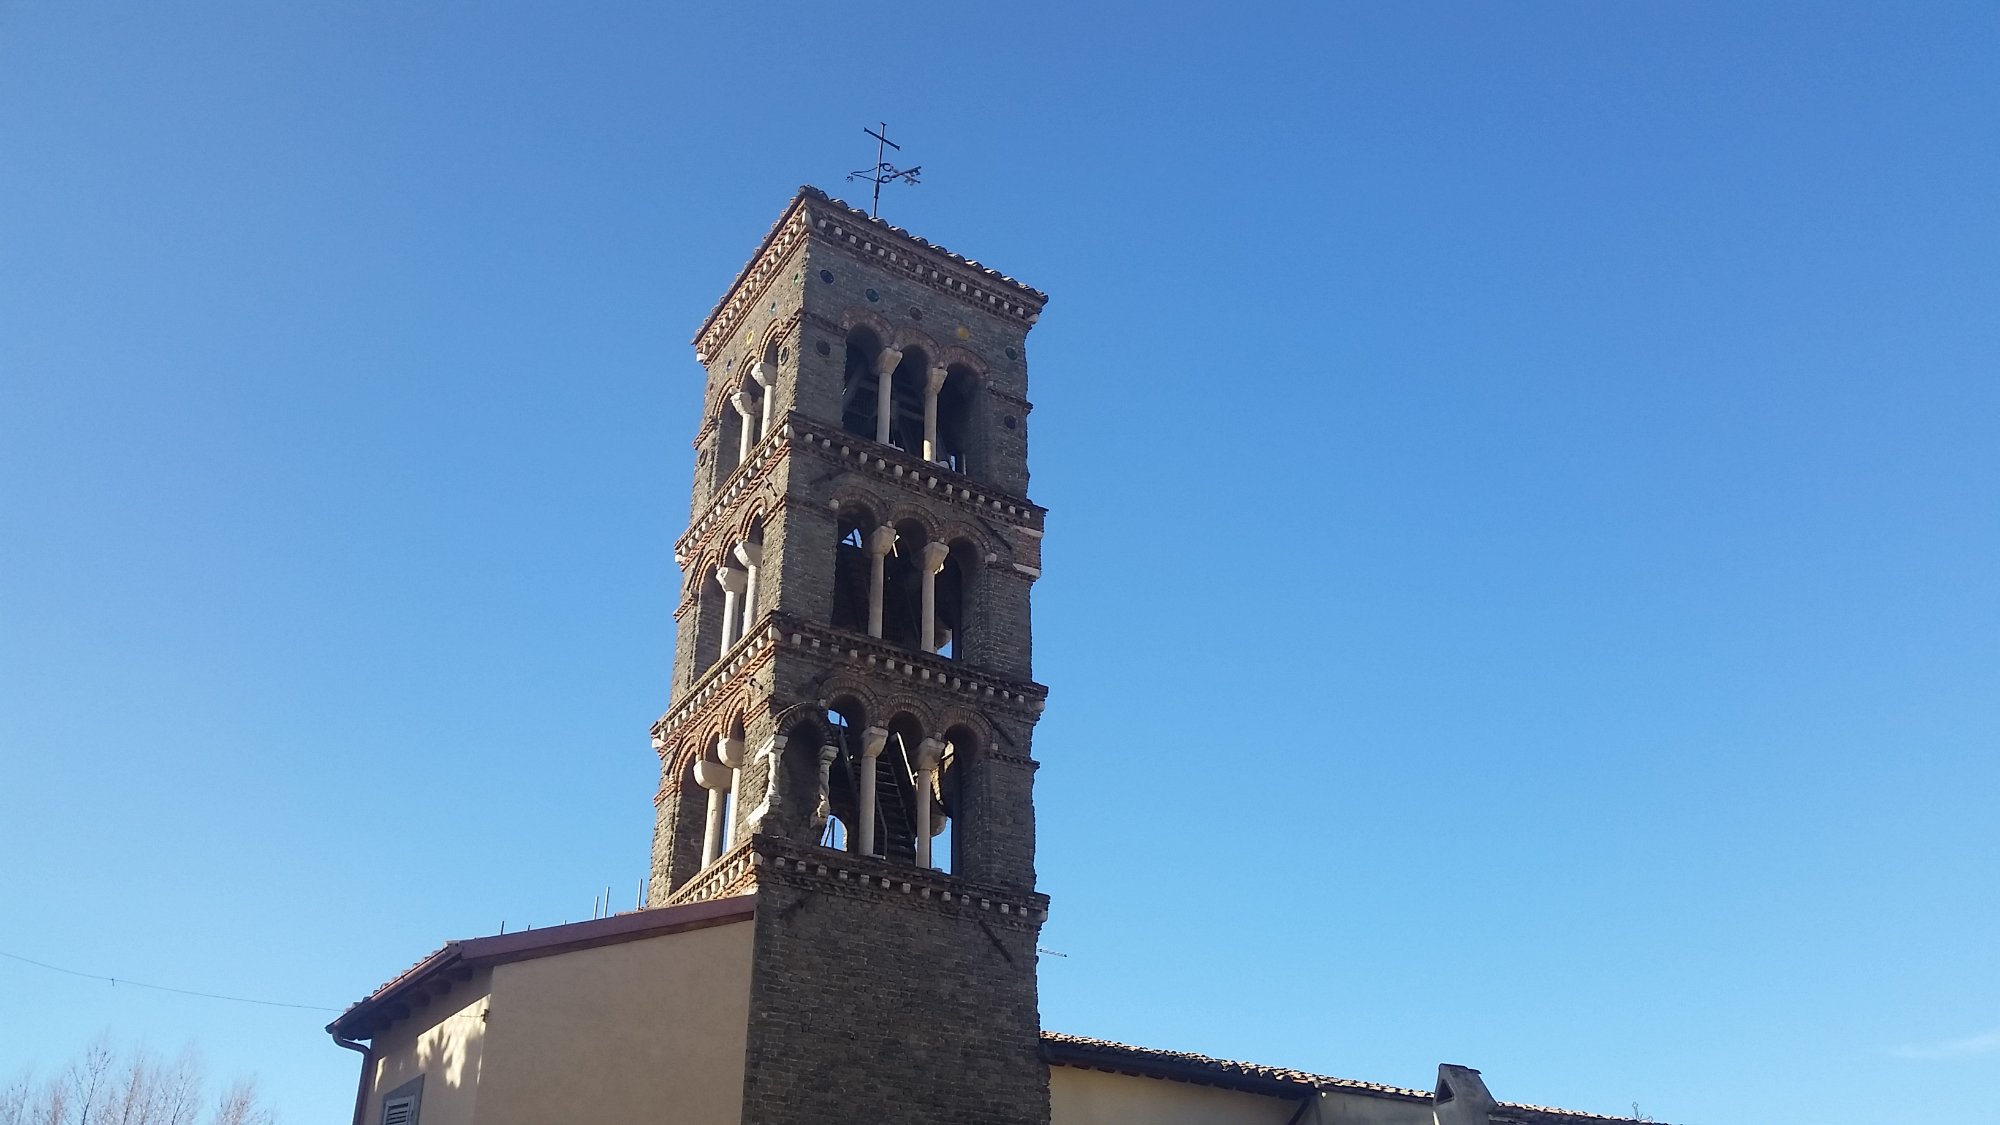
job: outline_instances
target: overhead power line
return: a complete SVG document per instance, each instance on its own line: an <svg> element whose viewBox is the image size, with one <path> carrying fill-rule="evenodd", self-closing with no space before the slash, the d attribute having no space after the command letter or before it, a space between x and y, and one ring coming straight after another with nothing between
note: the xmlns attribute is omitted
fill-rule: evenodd
<svg viewBox="0 0 2000 1125"><path fill-rule="evenodd" d="M84 972L62 967L0 950L0 956L47 970L82 978L108 982L114 986L123 985L189 996L272 1007L337 1013L344 1009L321 1006L291 1003L227 995L148 983L129 979Z"/></svg>

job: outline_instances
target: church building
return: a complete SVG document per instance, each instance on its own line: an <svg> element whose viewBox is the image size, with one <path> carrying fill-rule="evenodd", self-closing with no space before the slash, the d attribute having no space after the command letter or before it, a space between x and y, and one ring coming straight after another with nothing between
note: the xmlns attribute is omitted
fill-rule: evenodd
<svg viewBox="0 0 2000 1125"><path fill-rule="evenodd" d="M647 908L583 923L451 942L345 1011L327 1030L362 1057L353 1125L737 1125L1208 1125L1473 1125L1629 1121L1495 1101L1476 1070L1443 1065L1433 1090L1410 1089L1059 1034L1040 1026L1036 939L1050 906L1035 881L1034 732L1048 691L1033 679L1030 592L1041 571L1044 510L1029 499L1027 341L1046 294L806 187L795 196L695 337L706 376L689 526L674 548L683 575L671 696L651 735L661 766Z"/></svg>

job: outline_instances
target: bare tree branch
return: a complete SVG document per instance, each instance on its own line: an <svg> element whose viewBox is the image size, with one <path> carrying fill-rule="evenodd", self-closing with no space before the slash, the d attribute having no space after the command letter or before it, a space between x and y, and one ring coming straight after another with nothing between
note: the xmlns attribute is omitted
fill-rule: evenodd
<svg viewBox="0 0 2000 1125"><path fill-rule="evenodd" d="M106 1035L93 1043L65 1069L39 1083L28 1073L0 1088L0 1125L198 1125L275 1125L275 1115L261 1100L251 1079L239 1078L222 1091L206 1119L201 1116L209 1085L199 1055L191 1045L167 1062L144 1047L121 1053Z"/></svg>

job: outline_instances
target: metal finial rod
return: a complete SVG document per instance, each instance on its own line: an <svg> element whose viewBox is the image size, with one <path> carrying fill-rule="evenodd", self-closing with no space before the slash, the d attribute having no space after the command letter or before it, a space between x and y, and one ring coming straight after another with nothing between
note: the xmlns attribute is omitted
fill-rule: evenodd
<svg viewBox="0 0 2000 1125"><path fill-rule="evenodd" d="M885 149L894 149L900 152L900 146L886 138L887 125L883 121L878 130L864 128L864 133L878 140L877 161L874 167L849 173L847 177L849 181L864 180L873 184L870 217L879 217L880 190L883 184L901 181L913 185L917 184L921 170L920 166L913 166L907 169L899 169L885 159Z"/></svg>

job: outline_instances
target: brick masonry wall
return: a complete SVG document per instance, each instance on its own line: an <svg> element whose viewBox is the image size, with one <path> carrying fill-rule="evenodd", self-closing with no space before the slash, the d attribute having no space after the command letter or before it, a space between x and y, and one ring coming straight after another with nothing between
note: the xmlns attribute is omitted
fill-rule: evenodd
<svg viewBox="0 0 2000 1125"><path fill-rule="evenodd" d="M716 653L720 595L705 572L681 611L674 702L691 701L682 726L662 726L670 745L655 836L654 902L697 876L706 793L673 774L727 716L741 713L749 757L733 800L738 841L772 779L761 750L778 734L789 741L776 763L783 782L758 842L933 888L934 895L760 867L743 1121L748 1125L847 1122L1043 1125L1049 1120L1047 1069L1041 1058L1035 944L1042 914L1017 908L1035 896L1032 735L1040 689L1032 686L1031 588L1040 564L1039 512L1020 512L1028 484L1025 323L1019 316L945 292L816 228L789 246L767 289L742 297L742 318L708 357L707 413L697 455L689 565L708 566L753 504L766 505L758 608L824 629L832 620L838 504L859 501L886 520L915 519L942 541L971 544L964 642L958 661L883 651L879 642L838 637L816 649L781 643L704 681ZM774 425L792 411L839 432L848 329L865 323L892 345L923 348L929 360L967 362L983 372L965 424L969 481L884 449L896 472L797 439L753 496L731 482L724 396L763 355L777 355ZM906 714L933 738L964 727L981 743L957 757L956 870L950 875L818 849L809 835L824 703L838 693L864 700L872 725ZM855 455L872 445L872 435L842 435ZM728 517L704 521L724 496ZM983 688L948 686L951 679L986 681ZM901 665L925 663L921 677ZM929 250L900 249L925 261Z"/></svg>
<svg viewBox="0 0 2000 1125"><path fill-rule="evenodd" d="M1035 975L1037 922L1005 919L968 904L948 905L903 894L773 874L760 870L743 1113L744 1125L824 1125L829 1122L868 1122L872 1125L1042 1125L1050 1119L1047 1070L1040 1055Z"/></svg>

